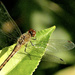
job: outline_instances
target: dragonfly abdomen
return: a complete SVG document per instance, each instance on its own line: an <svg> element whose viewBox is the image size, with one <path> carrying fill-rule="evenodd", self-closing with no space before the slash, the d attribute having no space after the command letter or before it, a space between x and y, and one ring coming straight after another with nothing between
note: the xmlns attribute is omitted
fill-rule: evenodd
<svg viewBox="0 0 75 75"><path fill-rule="evenodd" d="M0 70L5 66L5 65L13 56L16 52L20 49L21 45L16 45L14 49L11 53L2 64L1 63Z"/></svg>

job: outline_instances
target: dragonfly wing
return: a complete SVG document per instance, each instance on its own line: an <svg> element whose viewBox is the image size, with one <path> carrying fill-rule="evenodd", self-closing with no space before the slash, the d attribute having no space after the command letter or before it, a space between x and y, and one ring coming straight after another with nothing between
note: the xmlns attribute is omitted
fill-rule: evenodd
<svg viewBox="0 0 75 75"><path fill-rule="evenodd" d="M3 40L1 39L3 36L3 39L7 39L6 43L7 42L8 43L9 40L9 43L14 41L14 39L17 40L17 36L18 38L21 34L21 31L20 30L14 21L9 14L2 2L0 2L0 31L1 37L0 35L0 40ZM0 41L0 47L2 42L3 41ZM6 45L7 44L4 45L5 47ZM4 36L5 36L5 37L4 38Z"/></svg>
<svg viewBox="0 0 75 75"><path fill-rule="evenodd" d="M64 60L56 56L49 54L45 53L45 54L42 59L42 61L53 62L55 63L66 64Z"/></svg>
<svg viewBox="0 0 75 75"><path fill-rule="evenodd" d="M59 52L69 50L73 49L75 46L75 44L73 42L61 39L50 39L47 45L46 50L46 51L53 52Z"/></svg>

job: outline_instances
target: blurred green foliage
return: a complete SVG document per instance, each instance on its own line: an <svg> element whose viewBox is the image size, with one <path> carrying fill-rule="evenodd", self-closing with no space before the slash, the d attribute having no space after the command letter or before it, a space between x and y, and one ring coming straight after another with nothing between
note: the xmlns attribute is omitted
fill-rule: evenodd
<svg viewBox="0 0 75 75"><path fill-rule="evenodd" d="M74 43L75 41L74 37L75 39L75 1L73 0L1 0L5 5L10 14L16 22L21 30L22 32L23 33L31 28L35 29L37 31L47 28L53 25L56 25L57 29L56 30L52 36L51 38L58 39L62 39L73 40ZM64 69L72 65L74 65L74 61L72 64L70 59L69 58L69 63L65 65L55 64L56 65L52 67L52 65L49 66L51 66L48 70L48 67L45 71L45 69L42 69L40 68L41 64L35 72L34 75L54 75L54 73L62 69ZM75 52L73 49L68 56L72 57L73 56L74 58ZM65 72L64 75L67 75ZM67 74L69 75L71 73ZM67 58L66 56L65 58ZM60 75L62 75L61 73ZM75 73L73 74L74 75Z"/></svg>

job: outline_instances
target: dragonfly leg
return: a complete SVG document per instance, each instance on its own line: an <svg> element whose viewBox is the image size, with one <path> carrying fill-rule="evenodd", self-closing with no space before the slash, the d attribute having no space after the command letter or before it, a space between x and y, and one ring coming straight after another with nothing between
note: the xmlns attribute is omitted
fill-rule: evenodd
<svg viewBox="0 0 75 75"><path fill-rule="evenodd" d="M33 39L31 40L37 40L35 39L37 38Z"/></svg>
<svg viewBox="0 0 75 75"><path fill-rule="evenodd" d="M28 55L31 61L31 57L29 53L27 52L26 52L27 44L25 46L25 51L24 49L25 53L29 54Z"/></svg>
<svg viewBox="0 0 75 75"><path fill-rule="evenodd" d="M25 50L24 50L26 53L27 44L25 46Z"/></svg>
<svg viewBox="0 0 75 75"><path fill-rule="evenodd" d="M31 45L34 46L32 42L30 40Z"/></svg>
<svg viewBox="0 0 75 75"><path fill-rule="evenodd" d="M34 40L36 40L36 38L31 39Z"/></svg>

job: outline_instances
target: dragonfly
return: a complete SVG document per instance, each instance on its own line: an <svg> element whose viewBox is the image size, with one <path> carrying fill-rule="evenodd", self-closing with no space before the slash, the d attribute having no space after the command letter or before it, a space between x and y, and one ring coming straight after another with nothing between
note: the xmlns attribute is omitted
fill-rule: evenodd
<svg viewBox="0 0 75 75"><path fill-rule="evenodd" d="M2 70L2 69L6 64L15 54L15 53L19 51L22 45L25 45L25 49L26 51L27 44L30 40L31 44L32 45L33 45L31 41L31 38L34 37L35 37L36 33L37 32L33 29L29 29L31 30L27 31L27 33L22 34L19 28L15 22L14 21L9 14L7 10L3 4L4 3L0 2L0 37L1 41L0 39L0 49L1 49L14 43L17 42L17 43L13 50L10 54L0 66L0 70ZM46 48L46 52L50 52L48 53L52 52L56 52L61 50L60 49L56 47L61 47L59 48L63 47L61 48L66 48L66 50L70 50L74 48L75 46L73 42L65 40L52 40L50 39L48 43ZM60 62L58 63L63 62L63 59L62 59L50 54L45 54L46 56L46 58L44 56L44 60L48 60L46 59L50 57L52 56L54 60L56 60ZM35 47L38 45L33 46ZM40 43L43 44L43 42ZM1 45L2 44L3 42L3 45Z"/></svg>

